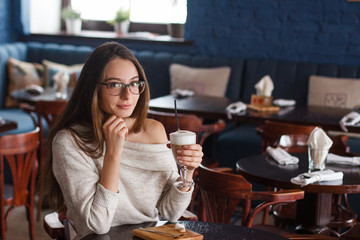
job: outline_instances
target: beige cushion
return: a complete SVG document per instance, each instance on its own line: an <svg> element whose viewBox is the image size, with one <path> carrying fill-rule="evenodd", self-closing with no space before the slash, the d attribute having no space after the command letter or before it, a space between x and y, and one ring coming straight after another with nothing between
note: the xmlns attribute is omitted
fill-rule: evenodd
<svg viewBox="0 0 360 240"><path fill-rule="evenodd" d="M228 67L204 68L197 68L189 67L184 65L176 64L170 64L171 90L177 89L181 89L192 90L195 94L200 95L218 96L220 97L225 95L230 74L231 69Z"/></svg>
<svg viewBox="0 0 360 240"><path fill-rule="evenodd" d="M53 87L54 83L53 79L54 75L60 71L66 71L70 75L70 79L69 86L74 86L76 80L80 74L81 70L82 70L83 64L78 64L70 65L70 66L58 63L52 62L47 60L43 60L42 62L44 66L44 80L45 86L49 87Z"/></svg>
<svg viewBox="0 0 360 240"><path fill-rule="evenodd" d="M348 78L339 78L319 76L310 76L309 82L308 101L308 105L312 106L325 106L342 108L346 108L350 109L357 105L360 105L360 99L359 95L360 87L360 79Z"/></svg>
<svg viewBox="0 0 360 240"><path fill-rule="evenodd" d="M43 87L43 67L41 64L25 62L12 58L8 58L8 67L9 79L8 92L6 97L5 106L8 107L14 107L18 106L18 102L11 100L10 93L15 90L22 89L30 85L38 85Z"/></svg>

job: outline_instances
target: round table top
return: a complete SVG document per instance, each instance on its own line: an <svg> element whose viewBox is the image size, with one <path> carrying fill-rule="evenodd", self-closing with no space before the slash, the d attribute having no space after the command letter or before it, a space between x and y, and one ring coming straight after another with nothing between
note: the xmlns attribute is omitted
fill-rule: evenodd
<svg viewBox="0 0 360 240"><path fill-rule="evenodd" d="M313 183L303 187L290 182L291 178L308 171L308 157L307 153L302 153L298 154L291 154L299 158L299 163L291 165L280 165L274 160L266 154L250 156L239 160L237 163L237 171L249 180L268 186L284 188L288 189L292 188L301 189L307 192L318 193L332 193L336 194L353 193L360 193L360 167L356 166L352 166L329 164L326 165L326 169L331 169L335 171L340 171L344 173L344 178L341 180Z"/></svg>
<svg viewBox="0 0 360 240"><path fill-rule="evenodd" d="M34 103L40 101L50 101L67 100L65 99L59 99L56 94L56 89L54 88L45 88L43 93L41 94L32 94L28 92L24 89L15 90L11 92L11 98L17 101L29 103ZM70 96L72 91L72 89L68 89L68 96Z"/></svg>
<svg viewBox="0 0 360 240"><path fill-rule="evenodd" d="M220 239L225 240L244 239L261 240L265 239L270 240L286 240L287 238L271 233L256 229L236 225L215 223L202 222L190 221L182 221L186 228L192 231L199 233L203 235L203 239L210 240L218 240ZM91 234L81 239L84 240L112 240L116 239L121 240L139 239L141 238L134 237L132 233L133 230L141 227L145 228L155 226L160 223L161 226L165 222L151 222L149 223L145 223L133 225L124 225L111 228L108 234L100 235Z"/></svg>

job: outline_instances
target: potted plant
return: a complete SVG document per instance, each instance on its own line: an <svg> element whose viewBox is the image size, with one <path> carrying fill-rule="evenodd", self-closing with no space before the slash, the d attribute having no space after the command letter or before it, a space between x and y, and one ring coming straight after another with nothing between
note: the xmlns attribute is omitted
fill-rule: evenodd
<svg viewBox="0 0 360 240"><path fill-rule="evenodd" d="M73 9L71 5L69 5L63 9L61 13L61 16L63 20L64 20L66 25L66 29L67 33L72 34L79 34L81 31L82 20L81 19L81 13L78 11L74 9Z"/></svg>
<svg viewBox="0 0 360 240"><path fill-rule="evenodd" d="M130 9L120 8L116 13L114 19L110 21L108 21L108 23L114 26L114 31L120 36L128 33L128 32L130 21L129 22L130 16Z"/></svg>
<svg viewBox="0 0 360 240"><path fill-rule="evenodd" d="M183 38L184 34L184 23L186 20L183 15L181 9L185 6L186 8L186 1L182 0L173 0L172 3L171 15L172 17L171 21L167 26L168 33L171 37L178 38Z"/></svg>

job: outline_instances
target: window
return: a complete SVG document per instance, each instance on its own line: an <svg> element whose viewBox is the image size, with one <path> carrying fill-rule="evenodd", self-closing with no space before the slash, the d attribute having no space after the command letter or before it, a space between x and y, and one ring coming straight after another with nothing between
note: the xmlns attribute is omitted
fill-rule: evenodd
<svg viewBox="0 0 360 240"><path fill-rule="evenodd" d="M185 23L187 10L186 0L133 0L129 1L109 0L70 0L73 7L81 11L83 19L92 20L107 21L112 19L115 15L116 11L121 8L130 9L130 19L132 22L163 23Z"/></svg>
<svg viewBox="0 0 360 240"><path fill-rule="evenodd" d="M163 34L167 34L166 25L169 23L185 23L187 15L187 0L118 0L63 0L63 6L66 6L71 3L73 7L82 13L82 18L86 20L83 24L83 29L92 30L102 30L111 31L113 27L106 23L106 21L113 19L117 10L121 8L130 8L130 19L131 23L130 27L130 31L148 31Z"/></svg>

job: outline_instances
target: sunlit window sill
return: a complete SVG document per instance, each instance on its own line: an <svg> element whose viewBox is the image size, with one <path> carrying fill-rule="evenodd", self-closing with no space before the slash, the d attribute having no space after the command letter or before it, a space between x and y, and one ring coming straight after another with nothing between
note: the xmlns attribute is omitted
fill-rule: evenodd
<svg viewBox="0 0 360 240"><path fill-rule="evenodd" d="M64 31L56 33L32 33L24 37L24 41L37 41L42 38L51 39L60 39L69 41L73 40L77 40L81 39L85 41L93 39L97 40L102 39L110 40L114 41L131 42L156 43L179 45L192 45L193 42L189 40L185 40L184 38L174 38L167 35L157 35L147 32L132 32L125 35L118 35L114 32L104 31L81 31L81 33L76 35L72 34L68 34Z"/></svg>

